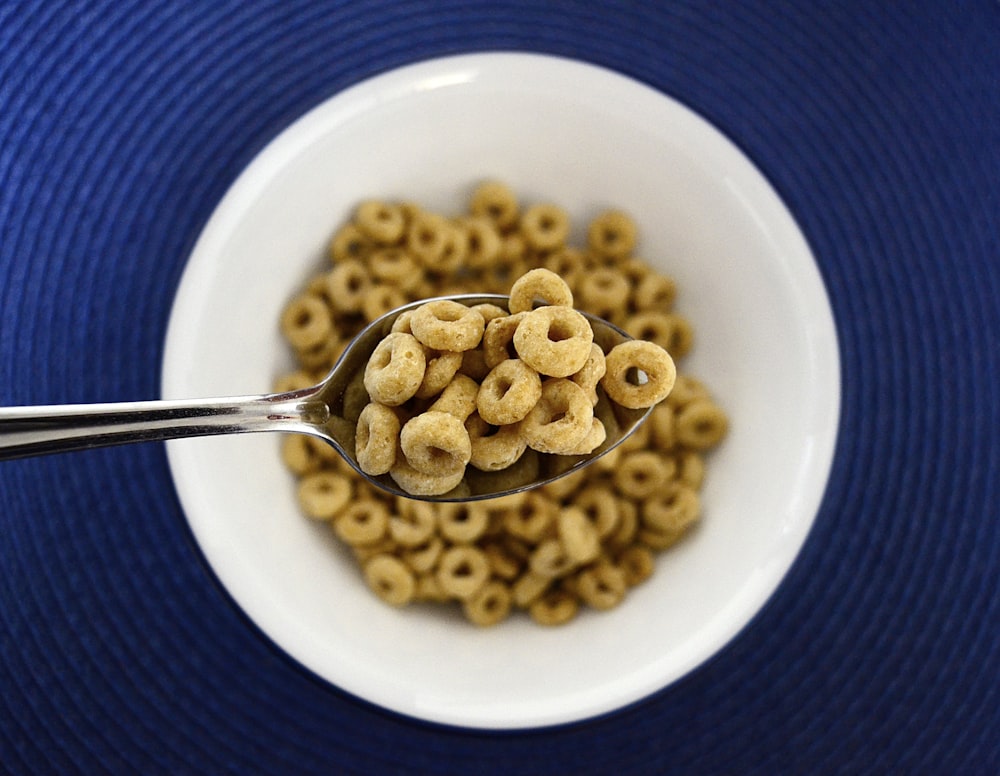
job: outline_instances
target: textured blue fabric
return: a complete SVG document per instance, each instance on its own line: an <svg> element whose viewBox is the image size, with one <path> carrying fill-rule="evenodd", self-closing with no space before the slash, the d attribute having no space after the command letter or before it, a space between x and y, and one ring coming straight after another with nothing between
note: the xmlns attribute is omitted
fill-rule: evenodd
<svg viewBox="0 0 1000 776"><path fill-rule="evenodd" d="M760 166L787 202L815 251L832 300L843 357L843 419L829 491L805 549L771 603L729 647L692 675L635 706L598 720L546 731L494 734L451 730L405 720L367 705L319 681L269 644L220 589L191 541L159 444L0 464L0 770L13 773L803 773L1000 773L1000 6L995 2L640 3L376 0L361 2L272 1L0 0L0 405L155 398L167 317L187 253L215 204L251 156L303 111L363 77L417 60L458 52L511 49L567 55L619 70L678 98L722 128Z"/></svg>

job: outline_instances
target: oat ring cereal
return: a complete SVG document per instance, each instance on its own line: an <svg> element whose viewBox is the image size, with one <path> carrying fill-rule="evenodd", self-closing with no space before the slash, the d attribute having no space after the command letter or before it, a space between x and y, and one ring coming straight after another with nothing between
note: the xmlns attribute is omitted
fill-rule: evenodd
<svg viewBox="0 0 1000 776"><path fill-rule="evenodd" d="M516 425L492 427L476 415L477 422L467 424L470 433L471 447L470 465L481 471L498 471L507 469L520 459L527 448L527 443Z"/></svg>
<svg viewBox="0 0 1000 776"><path fill-rule="evenodd" d="M497 579L486 583L476 594L463 602L463 610L467 618L473 623L480 626L489 626L497 624L506 618L510 612L512 604L512 595L507 585Z"/></svg>
<svg viewBox="0 0 1000 776"><path fill-rule="evenodd" d="M593 407L584 391L579 386L565 378L553 378L542 384L542 397L521 424L521 432L529 447L543 453L566 454L577 447L591 430L593 418Z"/></svg>
<svg viewBox="0 0 1000 776"><path fill-rule="evenodd" d="M636 243L636 229L635 224L629 216L621 211L610 210L602 213L591 222L588 229L588 244L591 249L603 256L613 258L622 258L628 256L634 248Z"/></svg>
<svg viewBox="0 0 1000 776"><path fill-rule="evenodd" d="M372 402L363 409L358 420L355 439L357 460L363 471L369 474L376 475L387 473L395 463L397 442L400 432L401 424L397 415L389 406Z"/></svg>
<svg viewBox="0 0 1000 776"><path fill-rule="evenodd" d="M332 323L327 305L321 297L310 294L303 294L292 301L286 308L281 319L282 330L287 340L297 349L306 349L314 347L328 340L332 333Z"/></svg>
<svg viewBox="0 0 1000 776"><path fill-rule="evenodd" d="M605 356L602 348L593 342L588 358L580 370L571 375L570 379L584 389L593 404L596 405L598 401L597 386L606 372Z"/></svg>
<svg viewBox="0 0 1000 776"><path fill-rule="evenodd" d="M513 342L520 359L543 375L560 378L568 377L582 368L589 358L593 341L593 330L585 317L577 311L567 307L546 306L525 313L513 333Z"/></svg>
<svg viewBox="0 0 1000 776"><path fill-rule="evenodd" d="M432 351L426 353L426 366L424 376L415 394L416 398L430 398L436 396L442 392L451 384L462 364L463 359L461 353L452 351Z"/></svg>
<svg viewBox="0 0 1000 776"><path fill-rule="evenodd" d="M364 372L364 386L372 400L390 406L398 406L414 396L423 379L426 366L426 358L424 348L413 335L395 331L382 340L373 352Z"/></svg>
<svg viewBox="0 0 1000 776"><path fill-rule="evenodd" d="M458 545L445 551L438 564L437 581L443 591L461 600L466 600L474 596L487 581L490 574L489 561L483 552L475 547Z"/></svg>
<svg viewBox="0 0 1000 776"><path fill-rule="evenodd" d="M361 203L357 208L355 215L355 220L359 229L375 242L382 245L387 245L395 243L403 236L406 224L405 214L400 206L390 203L377 200L370 200Z"/></svg>
<svg viewBox="0 0 1000 776"><path fill-rule="evenodd" d="M625 594L627 586L625 574L621 569L607 562L599 562L590 568L580 573L576 579L577 590L582 600L595 609L604 610L612 608L620 603Z"/></svg>
<svg viewBox="0 0 1000 776"><path fill-rule="evenodd" d="M481 340L486 322L480 312L452 300L438 300L424 304L414 310L409 322L410 327L415 337L426 346L435 350L460 352L476 347Z"/></svg>
<svg viewBox="0 0 1000 776"><path fill-rule="evenodd" d="M437 530L437 512L429 502L413 501L406 504L397 503L397 513L390 516L388 528L391 539L404 547L419 547L427 543L434 537Z"/></svg>
<svg viewBox="0 0 1000 776"><path fill-rule="evenodd" d="M390 477L404 491L415 496L438 496L448 493L458 487L465 475L464 469L459 468L448 474L435 475L423 473L415 469L403 457L399 456L389 472Z"/></svg>
<svg viewBox="0 0 1000 776"><path fill-rule="evenodd" d="M338 262L327 276L327 292L339 309L345 312L359 312L362 308L365 297L371 288L372 282L367 270L361 262L355 259L351 259Z"/></svg>
<svg viewBox="0 0 1000 776"><path fill-rule="evenodd" d="M568 214L560 207L551 203L540 203L531 206L525 210L521 217L521 228L525 241L533 248L543 251L555 250L563 246L569 234L570 226Z"/></svg>
<svg viewBox="0 0 1000 776"><path fill-rule="evenodd" d="M373 591L385 602L394 606L403 606L413 599L416 587L414 574L403 561L390 554L377 554L364 563L364 574L366 581Z"/></svg>
<svg viewBox="0 0 1000 776"><path fill-rule="evenodd" d="M471 213L476 216L485 217L491 221L500 229L509 229L515 225L519 215L520 207L515 193L505 184L495 181L488 181L477 186L472 195L470 206Z"/></svg>
<svg viewBox="0 0 1000 776"><path fill-rule="evenodd" d="M476 407L482 420L494 425L504 425L516 423L525 417L538 402L542 395L542 382L538 372L519 359L509 359L499 363L493 368L480 385L476 401Z"/></svg>
<svg viewBox="0 0 1000 776"><path fill-rule="evenodd" d="M334 519L333 525L336 533L343 541L352 546L361 546L374 544L384 537L388 529L388 508L382 501L371 498L362 498L347 504Z"/></svg>
<svg viewBox="0 0 1000 776"><path fill-rule="evenodd" d="M559 540L566 554L574 563L581 564L588 563L596 559L600 553L601 547L601 539L594 525L580 507L570 506L562 510L557 519L557 527Z"/></svg>
<svg viewBox="0 0 1000 776"><path fill-rule="evenodd" d="M647 499L643 504L642 521L647 527L664 532L680 531L697 521L700 511L700 502L696 491L692 488L679 484L675 484L666 490Z"/></svg>
<svg viewBox="0 0 1000 776"><path fill-rule="evenodd" d="M719 443L727 431L727 417L710 399L697 398L684 405L677 414L675 422L675 430L678 438L683 444L696 450L708 449Z"/></svg>
<svg viewBox="0 0 1000 776"><path fill-rule="evenodd" d="M672 389L676 378L676 368L673 360L665 350L649 342L630 340L617 345L605 356L606 372L600 383L611 399L624 407L635 409L650 407L667 397ZM640 370L646 377L646 382L632 381L632 373Z"/></svg>
<svg viewBox="0 0 1000 776"><path fill-rule="evenodd" d="M480 386L474 379L462 374L457 374L429 407L427 411L438 412L444 412L452 415L464 422L476 409L476 401Z"/></svg>
<svg viewBox="0 0 1000 776"><path fill-rule="evenodd" d="M586 455L591 453L601 446L605 441L607 437L607 430L603 422L599 418L595 417L591 421L591 426L588 432L578 444L566 450L566 455L575 456Z"/></svg>
<svg viewBox="0 0 1000 776"><path fill-rule="evenodd" d="M529 271L514 281L510 291L508 307L511 313L526 312L533 309L535 300L541 300L547 305L572 307L573 303L573 294L568 284L555 273L543 268L537 268Z"/></svg>
<svg viewBox="0 0 1000 776"><path fill-rule="evenodd" d="M315 386L366 323L392 306L417 303L395 319L390 333L345 388L331 425L353 450L357 467L371 476L388 477L407 496L393 496L369 484L329 446L310 436L292 435L281 446L281 460L297 481L296 495L305 517L323 522L350 551L360 575L378 598L395 607L418 601L452 608L476 626L489 627L517 615L544 626L565 625L584 610L601 611L621 604L628 591L654 573L654 558L687 536L701 516L699 491L710 478L709 452L725 438L729 421L704 382L677 371L694 342L692 324L673 306L681 300L674 280L634 254L639 237L635 222L622 211L606 210L574 231L567 211L552 202L524 202L504 183L488 181L473 188L466 212L450 215L431 212L410 201L362 200L330 240L331 268L320 268L283 310L279 326L296 360L295 368L277 379L278 392ZM616 437L625 417L619 410L654 408L648 421L591 466L580 467L581 458ZM442 496L452 500L474 495L482 485L514 488L562 473L562 478L502 498L460 503L420 500ZM638 339L605 351L587 315L605 318ZM437 297L486 293L507 294L507 300L469 306ZM586 235L585 244L570 244L573 233Z"/></svg>
<svg viewBox="0 0 1000 776"><path fill-rule="evenodd" d="M518 358L518 354L514 346L513 340L516 329L526 313L516 313L494 318L487 323L482 338L482 348L485 364L491 369L504 360Z"/></svg>
<svg viewBox="0 0 1000 776"><path fill-rule="evenodd" d="M403 425L399 436L400 446L408 464L419 472L434 476L447 476L458 470L463 470L471 458L471 442L462 420L449 413L434 411L427 411L412 418Z"/></svg>
<svg viewBox="0 0 1000 776"><path fill-rule="evenodd" d="M329 520L336 516L350 500L352 492L350 481L338 473L327 471L321 471L306 476L299 483L298 494L299 500L306 514L314 519Z"/></svg>

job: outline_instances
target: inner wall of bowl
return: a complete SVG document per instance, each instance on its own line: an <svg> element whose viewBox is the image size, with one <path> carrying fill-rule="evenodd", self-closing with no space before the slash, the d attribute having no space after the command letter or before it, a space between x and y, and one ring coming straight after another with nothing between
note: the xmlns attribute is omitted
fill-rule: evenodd
<svg viewBox="0 0 1000 776"><path fill-rule="evenodd" d="M679 282L678 309L694 322L697 346L680 370L705 379L733 420L730 438L709 460L703 523L689 540L663 555L654 576L611 613L589 613L565 629L547 630L517 618L484 632L432 607L391 610L364 588L356 568L326 527L312 523L298 513L293 481L280 464L277 439L264 435L171 442L171 460L185 504L198 502L191 523L203 551L236 600L277 644L323 677L378 704L430 719L491 727L552 722L598 713L677 678L723 644L756 611L790 561L808 528L821 483L812 482L810 428L822 433L837 386L816 394L818 370L809 357L815 338L808 301L817 280L800 266L805 246L774 196L743 158L702 122L676 106L654 107L596 89L584 99L567 90L518 91L455 79L450 84L401 92L347 116L326 105L294 128L302 142L292 152L266 154L255 163L256 180L239 182L202 240L185 278L170 346L184 351L184 363L164 373L167 395L228 395L269 391L275 377L291 364L276 324L282 308L310 276L326 266L325 250L332 233L362 198L408 199L451 214L461 211L474 184L487 177L505 180L528 202L551 200L570 210L580 241L586 220L608 206L632 212L641 229L639 254Z"/></svg>

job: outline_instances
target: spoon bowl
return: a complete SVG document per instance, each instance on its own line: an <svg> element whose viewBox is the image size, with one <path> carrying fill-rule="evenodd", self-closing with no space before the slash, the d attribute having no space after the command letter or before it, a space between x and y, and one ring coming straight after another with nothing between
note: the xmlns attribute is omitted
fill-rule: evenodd
<svg viewBox="0 0 1000 776"><path fill-rule="evenodd" d="M455 488L442 495L415 495L401 489L389 475L372 476L364 472L357 461L354 436L359 416L345 399L352 384L361 380L370 356L401 314L429 301L452 300L471 306L483 303L507 305L509 297L495 294L463 294L416 301L392 310L372 322L352 340L326 377L315 386L285 393L211 399L175 400L0 408L0 460L138 442L213 435L269 431L306 433L328 442L360 475L380 489L398 496L429 501L472 501L494 498L534 488L581 469L613 449L637 429L652 409L632 410L610 402L600 390L595 415L613 414L616 423L608 424L608 436L599 447L587 455L526 455L509 468L489 473L468 467L464 478ZM605 351L630 338L623 330L598 317L584 313L592 325L595 342Z"/></svg>

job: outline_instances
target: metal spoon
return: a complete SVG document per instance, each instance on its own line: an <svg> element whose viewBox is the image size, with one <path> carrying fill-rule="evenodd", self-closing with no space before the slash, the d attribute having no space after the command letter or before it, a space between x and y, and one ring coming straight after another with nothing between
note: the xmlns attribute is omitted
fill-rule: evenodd
<svg viewBox="0 0 1000 776"><path fill-rule="evenodd" d="M307 433L330 443L360 475L388 493L430 501L472 501L496 497L533 488L579 470L617 446L645 420L651 410L630 410L612 404L602 394L594 413L604 419L608 434L605 442L592 453L580 456L540 455L530 451L511 467L500 472L482 472L468 466L466 477L455 489L441 496L414 496L400 489L388 475L370 476L359 469L354 450L354 432L358 416L344 399L352 382L358 382L376 345L389 333L397 316L430 300L421 300L390 311L370 324L350 343L325 379L316 386L287 393L208 399L12 407L0 408L0 460L11 459L137 442L225 434L266 431ZM605 351L630 337L604 320L588 314L596 341ZM470 306L482 303L507 304L507 296L466 294L446 297Z"/></svg>

